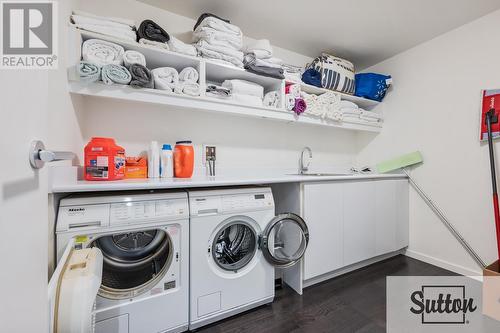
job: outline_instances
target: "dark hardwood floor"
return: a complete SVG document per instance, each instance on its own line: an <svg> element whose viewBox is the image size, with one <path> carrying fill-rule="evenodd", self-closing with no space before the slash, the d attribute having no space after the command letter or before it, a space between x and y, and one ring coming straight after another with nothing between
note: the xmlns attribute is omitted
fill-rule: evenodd
<svg viewBox="0 0 500 333"><path fill-rule="evenodd" d="M397 256L305 289L302 297L287 287L276 291L276 296L273 304L260 307L205 327L198 329L197 332L209 333L228 332L250 332L254 333L267 332L271 333L284 332L312 332L316 333L325 332L385 332L386 276L393 275L427 275L431 276L440 275L457 275L441 268L401 255Z"/></svg>

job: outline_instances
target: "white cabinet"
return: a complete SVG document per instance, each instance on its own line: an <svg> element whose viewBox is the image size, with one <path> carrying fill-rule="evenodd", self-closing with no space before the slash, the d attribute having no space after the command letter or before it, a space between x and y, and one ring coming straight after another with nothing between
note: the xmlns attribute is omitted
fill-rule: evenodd
<svg viewBox="0 0 500 333"><path fill-rule="evenodd" d="M304 260L304 279L306 280L324 274L342 267L343 265L343 216L342 212L343 198L343 184L339 182L330 182L328 183L307 183L303 185L303 195L304 199L302 212L309 229L310 239Z"/></svg>

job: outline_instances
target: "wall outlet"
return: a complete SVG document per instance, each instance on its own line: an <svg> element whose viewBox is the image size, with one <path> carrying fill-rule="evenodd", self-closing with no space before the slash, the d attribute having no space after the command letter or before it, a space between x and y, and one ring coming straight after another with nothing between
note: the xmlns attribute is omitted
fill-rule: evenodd
<svg viewBox="0 0 500 333"><path fill-rule="evenodd" d="M216 146L212 144L203 144L202 162L204 166L207 165L207 161L210 160L216 161Z"/></svg>

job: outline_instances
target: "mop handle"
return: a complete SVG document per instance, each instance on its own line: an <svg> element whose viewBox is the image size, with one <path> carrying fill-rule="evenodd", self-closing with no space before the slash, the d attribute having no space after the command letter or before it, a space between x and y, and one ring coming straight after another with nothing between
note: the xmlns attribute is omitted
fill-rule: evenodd
<svg viewBox="0 0 500 333"><path fill-rule="evenodd" d="M490 109L486 114L486 121L488 137L488 142L490 162L491 175L492 181L493 203L495 221L497 242L498 257L500 258L500 221L499 204L498 197L495 165L494 152L492 133L491 127L492 117L495 116L495 109Z"/></svg>
<svg viewBox="0 0 500 333"><path fill-rule="evenodd" d="M430 198L420 187L413 179L407 170L403 168L403 172L405 173L413 187L415 188L417 192L431 208L438 216L440 219L451 232L460 243L479 265L481 268L485 268L486 264L462 236L454 227L449 221L442 211L437 206Z"/></svg>

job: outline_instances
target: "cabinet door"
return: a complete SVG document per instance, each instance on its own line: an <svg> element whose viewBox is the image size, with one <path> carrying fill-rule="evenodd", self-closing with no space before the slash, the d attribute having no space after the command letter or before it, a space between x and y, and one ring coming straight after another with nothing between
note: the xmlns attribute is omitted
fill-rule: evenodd
<svg viewBox="0 0 500 333"><path fill-rule="evenodd" d="M375 217L376 231L375 235L376 239L376 255L379 255L391 252L396 250L396 239L397 217L396 188L399 181L396 180L375 181L376 198L375 196L376 213Z"/></svg>
<svg viewBox="0 0 500 333"><path fill-rule="evenodd" d="M309 230L309 244L305 254L304 265L304 279L306 280L335 270L343 266L343 227L342 223L343 213L343 184L339 182L332 182L328 183L308 183L303 185L303 215L308 226Z"/></svg>
<svg viewBox="0 0 500 333"><path fill-rule="evenodd" d="M396 228L396 250L401 249L409 245L409 184L407 179L402 179L400 180L396 180L396 187L395 191L396 203L396 217L397 221Z"/></svg>
<svg viewBox="0 0 500 333"><path fill-rule="evenodd" d="M374 181L364 181L354 182L345 183L344 190L344 266L359 262L370 258L376 256L376 222L375 224L376 216L375 200L376 193Z"/></svg>

